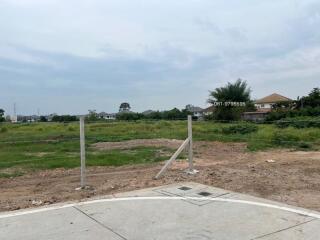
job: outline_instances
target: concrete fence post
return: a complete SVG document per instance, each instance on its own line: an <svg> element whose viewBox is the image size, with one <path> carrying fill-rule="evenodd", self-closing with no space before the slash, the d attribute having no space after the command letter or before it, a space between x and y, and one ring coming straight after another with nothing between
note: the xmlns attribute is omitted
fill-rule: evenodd
<svg viewBox="0 0 320 240"><path fill-rule="evenodd" d="M200 171L195 170L193 166L193 150L192 123L192 117L190 114L188 117L188 137L182 144L178 149L166 163L160 171L155 177L155 179L157 179L163 174L173 161L175 161L179 154L186 149L188 149L188 160L189 166L186 170L185 172L192 175L197 173Z"/></svg>
<svg viewBox="0 0 320 240"><path fill-rule="evenodd" d="M86 161L85 144L85 125L84 121L85 119L84 117L80 117L80 149L81 167L81 188L85 188L86 184Z"/></svg>
<svg viewBox="0 0 320 240"><path fill-rule="evenodd" d="M189 167L189 171L192 172L193 170L193 140L192 133L193 135L192 130L192 116L190 115L188 115L188 132L189 144L188 155Z"/></svg>
<svg viewBox="0 0 320 240"><path fill-rule="evenodd" d="M200 171L195 170L193 164L193 139L192 122L192 116L190 115L188 115L188 137L189 141L188 150L188 158L189 166L187 170L185 171L189 174L193 175L199 172Z"/></svg>

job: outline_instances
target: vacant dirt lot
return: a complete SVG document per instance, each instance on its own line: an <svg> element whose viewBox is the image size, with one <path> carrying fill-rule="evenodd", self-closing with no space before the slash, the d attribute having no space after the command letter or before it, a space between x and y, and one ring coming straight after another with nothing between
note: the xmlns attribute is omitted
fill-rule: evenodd
<svg viewBox="0 0 320 240"><path fill-rule="evenodd" d="M287 150L276 150L252 153L246 150L246 145L241 143L195 142L195 167L201 172L194 176L188 176L182 170L187 167L186 161L179 161L173 164L168 172L159 180L152 179L164 164L162 163L119 167L94 167L88 168L88 182L91 188L81 191L74 191L79 185L79 169L66 170L62 169L51 171L42 171L20 177L9 179L0 179L0 211L5 211L71 200L80 200L99 195L103 195L178 182L193 181L238 192L245 193L298 206L320 211L320 152L303 152ZM120 149L128 149L139 146L162 146L174 148L178 147L181 141L175 140L164 140L154 139L152 140L137 140L119 143L101 143L91 146L97 150Z"/></svg>

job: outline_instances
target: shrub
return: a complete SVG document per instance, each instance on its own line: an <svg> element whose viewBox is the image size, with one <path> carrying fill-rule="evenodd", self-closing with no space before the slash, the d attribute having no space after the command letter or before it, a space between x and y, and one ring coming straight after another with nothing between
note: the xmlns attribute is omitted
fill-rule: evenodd
<svg viewBox="0 0 320 240"><path fill-rule="evenodd" d="M76 130L75 127L71 126L69 126L68 129L68 131L72 131L71 132Z"/></svg>
<svg viewBox="0 0 320 240"><path fill-rule="evenodd" d="M283 132L275 132L272 138L273 142L277 145L290 146L297 146L295 145L299 144L299 140L300 140L298 136L291 133Z"/></svg>
<svg viewBox="0 0 320 240"><path fill-rule="evenodd" d="M8 128L6 127L2 127L0 130L1 134L2 133L8 132Z"/></svg>
<svg viewBox="0 0 320 240"><path fill-rule="evenodd" d="M125 112L121 112L123 113L119 113L116 115L116 119L119 120L134 121L136 121L142 118L143 116L143 115L139 113Z"/></svg>
<svg viewBox="0 0 320 240"><path fill-rule="evenodd" d="M298 147L302 149L308 149L312 148L312 145L308 143L304 142L300 142L302 143L299 143Z"/></svg>
<svg viewBox="0 0 320 240"><path fill-rule="evenodd" d="M310 107L306 107L302 109L289 110L285 110L279 109L275 111L270 112L267 116L266 118L266 122L276 121L282 119L286 118L305 117L315 117L320 116L320 107L313 107L315 108Z"/></svg>
<svg viewBox="0 0 320 240"><path fill-rule="evenodd" d="M236 124L238 125L233 125L228 127L224 127L222 130L222 133L227 134L246 134L250 133L255 132L258 130L258 127L254 125L250 124Z"/></svg>
<svg viewBox="0 0 320 240"><path fill-rule="evenodd" d="M316 128L320 128L320 118L290 118L286 119L280 120L276 122L276 126L280 128L286 128L291 126L292 127L301 129L302 128L312 128L312 127Z"/></svg>
<svg viewBox="0 0 320 240"><path fill-rule="evenodd" d="M76 116L66 115L60 115L62 116L55 115L57 116L53 116L52 121L53 122L65 122L78 121L78 118Z"/></svg>

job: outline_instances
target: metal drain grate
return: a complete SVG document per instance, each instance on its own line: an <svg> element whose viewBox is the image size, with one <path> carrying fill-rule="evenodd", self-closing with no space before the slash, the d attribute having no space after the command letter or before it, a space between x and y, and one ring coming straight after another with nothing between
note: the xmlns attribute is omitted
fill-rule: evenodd
<svg viewBox="0 0 320 240"><path fill-rule="evenodd" d="M192 188L184 186L181 187L177 189L179 189L185 191L191 190Z"/></svg>
<svg viewBox="0 0 320 240"><path fill-rule="evenodd" d="M212 195L211 193L207 192L201 192L197 194L205 197Z"/></svg>

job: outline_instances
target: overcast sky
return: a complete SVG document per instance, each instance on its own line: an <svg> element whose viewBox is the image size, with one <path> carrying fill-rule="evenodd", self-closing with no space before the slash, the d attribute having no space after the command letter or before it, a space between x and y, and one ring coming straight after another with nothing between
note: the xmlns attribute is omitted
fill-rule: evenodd
<svg viewBox="0 0 320 240"><path fill-rule="evenodd" d="M39 107L41 114L54 113L86 113L89 108L99 111L116 112L121 102L128 101L132 106L132 111L141 111L149 109L160 110L184 106L190 103L205 108L208 95L208 91L240 78L247 80L252 90L252 98L258 98L276 92L292 98L307 94L312 88L320 86L320 0L271 0L267 1L243 0L82 0L0 0L0 108L4 108L8 114L12 114L13 102L17 103L18 114L36 114Z"/></svg>

